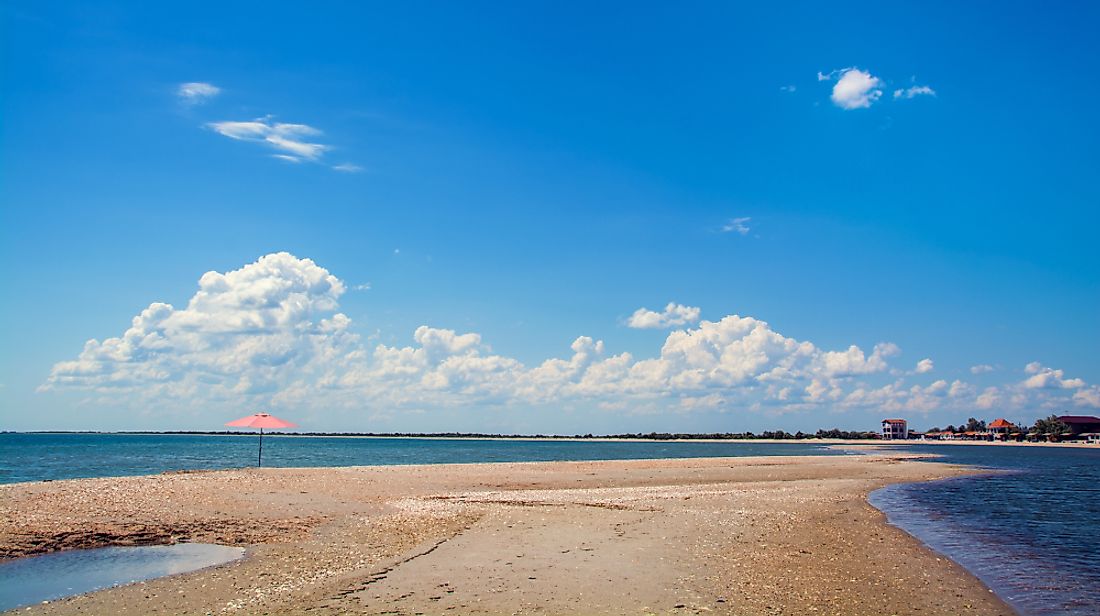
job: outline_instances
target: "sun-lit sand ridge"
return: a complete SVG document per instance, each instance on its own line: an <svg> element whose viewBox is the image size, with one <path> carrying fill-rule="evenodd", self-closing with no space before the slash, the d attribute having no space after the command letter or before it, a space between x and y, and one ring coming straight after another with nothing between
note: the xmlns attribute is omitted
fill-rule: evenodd
<svg viewBox="0 0 1100 616"><path fill-rule="evenodd" d="M19 613L147 614L218 613L510 614L514 613L945 614L1012 614L1011 610L968 573L890 525L864 499L869 491L889 483L955 475L966 470L881 454L864 456L786 457L218 471L0 486L0 554L9 557L64 548L133 542L208 541L252 546L245 561L43 605Z"/></svg>

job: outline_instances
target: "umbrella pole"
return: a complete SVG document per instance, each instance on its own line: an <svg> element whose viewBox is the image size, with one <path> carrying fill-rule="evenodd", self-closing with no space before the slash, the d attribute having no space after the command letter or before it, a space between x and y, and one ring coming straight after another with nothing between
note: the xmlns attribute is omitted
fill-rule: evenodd
<svg viewBox="0 0 1100 616"><path fill-rule="evenodd" d="M258 468L262 466L262 446L263 428L260 428L259 444L258 461L257 466Z"/></svg>

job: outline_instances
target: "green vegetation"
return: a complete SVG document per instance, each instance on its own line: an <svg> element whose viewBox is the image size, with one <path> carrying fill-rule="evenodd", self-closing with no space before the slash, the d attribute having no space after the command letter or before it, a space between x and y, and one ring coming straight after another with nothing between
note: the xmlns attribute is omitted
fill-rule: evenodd
<svg viewBox="0 0 1100 616"><path fill-rule="evenodd" d="M1040 436L1045 436L1049 439L1056 440L1066 433L1070 432L1070 428L1055 415L1052 415L1046 418L1041 418L1036 421L1030 432L1031 435Z"/></svg>

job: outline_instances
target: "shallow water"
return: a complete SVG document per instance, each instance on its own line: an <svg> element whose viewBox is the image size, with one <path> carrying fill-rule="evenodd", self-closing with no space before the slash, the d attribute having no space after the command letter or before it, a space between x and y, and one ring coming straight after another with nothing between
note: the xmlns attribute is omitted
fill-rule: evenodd
<svg viewBox="0 0 1100 616"><path fill-rule="evenodd" d="M986 475L888 487L871 494L870 503L887 513L888 520L965 567L1025 616L1100 614L1100 553L1097 542L1100 537L1100 450L960 445L907 446L903 451L920 451L944 456L936 460L982 467L995 471Z"/></svg>
<svg viewBox="0 0 1100 616"><path fill-rule="evenodd" d="M264 436L264 466L298 467L580 460L598 460L782 455L834 455L847 453L815 443L693 442L665 442L532 440L376 438ZM218 469L256 465L257 437L251 436L88 434L7 434L0 434L0 483L79 478L152 474L175 470Z"/></svg>
<svg viewBox="0 0 1100 616"><path fill-rule="evenodd" d="M244 555L244 549L211 544L178 544L167 546L111 547L86 550L75 550L18 559L0 564L0 611L62 598L114 586L192 571L237 560Z"/></svg>

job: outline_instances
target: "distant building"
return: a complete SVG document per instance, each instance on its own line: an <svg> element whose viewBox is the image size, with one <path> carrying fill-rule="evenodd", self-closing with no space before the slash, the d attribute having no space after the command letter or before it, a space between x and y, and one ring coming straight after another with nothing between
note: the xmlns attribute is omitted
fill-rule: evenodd
<svg viewBox="0 0 1100 616"><path fill-rule="evenodd" d="M1010 434L1017 432L1019 431L1014 424L1002 418L996 419L987 426L988 431L994 440L1007 440Z"/></svg>
<svg viewBox="0 0 1100 616"><path fill-rule="evenodd" d="M908 434L907 421L903 419L886 419L882 421L882 438L886 440L903 440L908 439Z"/></svg>
<svg viewBox="0 0 1100 616"><path fill-rule="evenodd" d="M1086 433L1100 433L1100 417L1090 416L1080 416L1064 415L1057 418L1069 428L1069 437L1074 439Z"/></svg>

